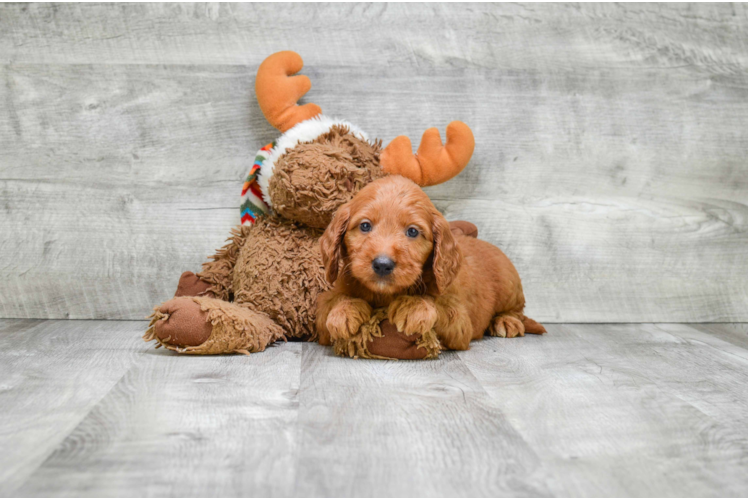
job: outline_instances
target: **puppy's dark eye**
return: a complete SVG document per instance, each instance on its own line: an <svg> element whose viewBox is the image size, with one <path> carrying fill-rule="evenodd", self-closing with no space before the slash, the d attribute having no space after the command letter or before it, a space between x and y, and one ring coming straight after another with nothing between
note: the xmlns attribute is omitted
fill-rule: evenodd
<svg viewBox="0 0 748 500"><path fill-rule="evenodd" d="M359 228L361 232L366 233L370 232L372 228L372 226L370 222L365 221L360 223Z"/></svg>
<svg viewBox="0 0 748 500"><path fill-rule="evenodd" d="M415 238L420 234L418 229L414 227L409 227L406 232L407 236L411 238Z"/></svg>

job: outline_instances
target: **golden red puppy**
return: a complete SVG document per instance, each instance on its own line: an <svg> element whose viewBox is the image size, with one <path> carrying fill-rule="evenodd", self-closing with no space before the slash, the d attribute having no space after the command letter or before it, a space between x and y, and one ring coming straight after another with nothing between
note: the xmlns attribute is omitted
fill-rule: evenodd
<svg viewBox="0 0 748 500"><path fill-rule="evenodd" d="M316 322L320 344L329 345L335 340L350 338L371 315L373 307L388 307L388 319L402 332L408 335L425 333L434 328L443 348L466 351L471 340L482 338L486 331L495 336L508 337L522 336L526 333L544 334L544 327L523 314L525 300L519 275L509 259L494 245L469 236L452 234L448 223L417 184L401 176L391 175L373 182L364 188L349 202L339 208L319 242L328 280L335 287L319 296Z"/></svg>

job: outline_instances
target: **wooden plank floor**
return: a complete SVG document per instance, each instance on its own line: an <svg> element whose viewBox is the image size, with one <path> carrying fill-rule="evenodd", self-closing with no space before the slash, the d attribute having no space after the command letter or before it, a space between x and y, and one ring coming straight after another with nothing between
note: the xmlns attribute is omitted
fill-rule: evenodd
<svg viewBox="0 0 748 500"><path fill-rule="evenodd" d="M149 347L140 340L144 322L49 320L1 320L0 335L0 495L41 496L589 496L746 496L748 485L748 324L677 324L551 325L548 336L506 340L493 338L474 343L470 351L444 353L439 360L424 362L356 361L334 357L328 349L313 344L285 343L253 356L185 357Z"/></svg>

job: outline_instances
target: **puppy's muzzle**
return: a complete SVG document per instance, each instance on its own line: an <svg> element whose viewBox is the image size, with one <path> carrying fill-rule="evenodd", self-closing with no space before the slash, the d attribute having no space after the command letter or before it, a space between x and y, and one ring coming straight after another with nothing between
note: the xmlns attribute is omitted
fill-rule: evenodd
<svg viewBox="0 0 748 500"><path fill-rule="evenodd" d="M395 268L396 264L393 260L388 257L384 256L377 256L372 262L372 267L374 271L378 276L383 277L390 275Z"/></svg>

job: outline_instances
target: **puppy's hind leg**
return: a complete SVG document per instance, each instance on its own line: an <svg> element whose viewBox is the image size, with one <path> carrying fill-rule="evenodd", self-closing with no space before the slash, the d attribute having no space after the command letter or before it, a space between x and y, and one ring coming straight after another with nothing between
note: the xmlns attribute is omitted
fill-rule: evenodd
<svg viewBox="0 0 748 500"><path fill-rule="evenodd" d="M470 342L474 336L474 330L472 320L467 310L458 297L454 295L447 294L437 297L435 302L437 311L437 320L435 328L438 337L442 345L448 349L455 350L468 350Z"/></svg>
<svg viewBox="0 0 748 500"><path fill-rule="evenodd" d="M492 318L488 328L490 335L495 336L508 338L521 337L525 335L525 326L521 318L523 316L519 313L499 313Z"/></svg>

